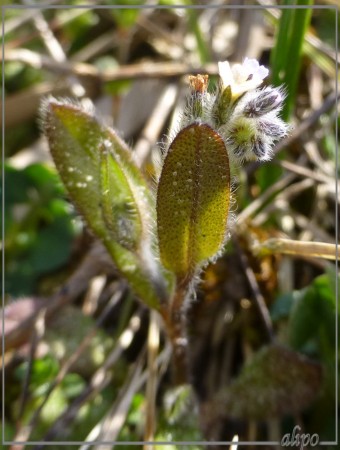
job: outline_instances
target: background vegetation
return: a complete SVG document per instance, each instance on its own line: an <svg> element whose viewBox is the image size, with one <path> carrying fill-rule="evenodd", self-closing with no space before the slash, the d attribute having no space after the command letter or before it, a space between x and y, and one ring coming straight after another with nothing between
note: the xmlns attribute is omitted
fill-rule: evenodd
<svg viewBox="0 0 340 450"><path fill-rule="evenodd" d="M305 433L317 433L322 441L335 441L337 400L335 396L337 299L335 292L337 269L334 261L336 236L336 153L338 117L336 107L336 55L334 2L320 2L326 9L268 9L269 2L240 2L240 7L252 4L262 8L228 8L228 1L210 9L207 1L202 9L174 8L172 3L190 6L190 1L160 1L145 9L132 8L141 2L126 0L119 3L127 8L100 9L67 7L46 9L14 8L3 8L4 32L4 168L5 297L4 308L5 353L4 440L9 441L54 441L53 450L61 441L231 441L236 433L241 441L278 441L298 423ZM69 202L39 130L38 108L42 98L49 94L94 101L99 114L131 144L135 157L152 183L162 138L174 129L188 88L187 74L208 73L215 80L218 61L240 62L245 56L254 57L271 69L269 83L286 86L288 95L283 115L292 125L291 135L277 146L274 161L261 165L252 163L234 170L235 224L224 256L207 268L188 316L193 386L174 386L171 377L171 352L159 318L133 297L125 280L119 277L100 243L86 230L80 217ZM85 2L71 1L53 3L77 6ZM312 5L311 1L288 2L284 4ZM145 385L152 378L156 395ZM157 362L150 372L152 354ZM101 1L100 5L111 5L115 2ZM84 450L89 444L77 445ZM315 242L326 244L315 248Z"/></svg>

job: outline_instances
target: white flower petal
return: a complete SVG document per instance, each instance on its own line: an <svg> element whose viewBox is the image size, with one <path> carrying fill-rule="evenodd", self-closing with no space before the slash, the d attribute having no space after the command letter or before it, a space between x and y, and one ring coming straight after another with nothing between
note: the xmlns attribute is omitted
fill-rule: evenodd
<svg viewBox="0 0 340 450"><path fill-rule="evenodd" d="M234 79L232 71L229 62L225 61L223 62L218 62L218 68L219 74L222 80L224 88L225 87L230 86L234 83Z"/></svg>
<svg viewBox="0 0 340 450"><path fill-rule="evenodd" d="M239 84L242 83L244 83L247 79L249 75L250 74L246 73L243 66L239 64L235 64L232 69L233 74L235 82Z"/></svg>
<svg viewBox="0 0 340 450"><path fill-rule="evenodd" d="M245 58L243 65L244 71L248 73L248 75L252 74L254 78L255 77L262 80L268 75L269 71L266 67L262 66L260 66L257 60L253 59Z"/></svg>
<svg viewBox="0 0 340 450"><path fill-rule="evenodd" d="M262 80L268 76L269 72L269 71L266 67L262 66L259 66L257 73L257 74Z"/></svg>
<svg viewBox="0 0 340 450"><path fill-rule="evenodd" d="M256 88L261 84L263 80L269 73L268 69L263 66L260 66L256 59L245 58L242 65L240 64L236 64L231 68L227 61L218 63L219 71L224 88L230 86L231 88L233 98L236 98L248 91Z"/></svg>
<svg viewBox="0 0 340 450"><path fill-rule="evenodd" d="M253 73L257 71L259 67L259 64L257 60L255 59L251 59L246 57L244 60L242 65L243 69L249 73Z"/></svg>

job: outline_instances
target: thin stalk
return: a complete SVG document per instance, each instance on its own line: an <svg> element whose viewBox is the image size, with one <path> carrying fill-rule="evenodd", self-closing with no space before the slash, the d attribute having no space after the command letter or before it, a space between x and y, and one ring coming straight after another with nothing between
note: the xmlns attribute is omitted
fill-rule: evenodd
<svg viewBox="0 0 340 450"><path fill-rule="evenodd" d="M253 250L257 252L260 256L279 253L282 254L286 254L301 257L314 257L332 260L336 260L336 246L337 245L323 242L297 241L288 239L276 238L271 238L253 247Z"/></svg>
<svg viewBox="0 0 340 450"><path fill-rule="evenodd" d="M189 276L181 279L177 279L175 290L171 303L167 312L168 313L162 316L165 318L167 330L169 335L173 350L173 376L175 384L184 384L188 382L189 374L188 347L188 341L184 305L185 301L189 294L192 276Z"/></svg>

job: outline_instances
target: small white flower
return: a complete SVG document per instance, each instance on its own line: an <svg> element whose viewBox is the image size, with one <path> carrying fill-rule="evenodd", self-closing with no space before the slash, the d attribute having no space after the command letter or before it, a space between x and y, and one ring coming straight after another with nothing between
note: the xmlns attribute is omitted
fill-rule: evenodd
<svg viewBox="0 0 340 450"><path fill-rule="evenodd" d="M236 64L231 68L229 63L227 61L218 63L219 74L222 80L224 90L230 85L232 94L232 98L235 99L244 93L250 90L255 89L262 83L264 78L268 76L269 70L263 66L260 66L256 59L245 58L243 64Z"/></svg>

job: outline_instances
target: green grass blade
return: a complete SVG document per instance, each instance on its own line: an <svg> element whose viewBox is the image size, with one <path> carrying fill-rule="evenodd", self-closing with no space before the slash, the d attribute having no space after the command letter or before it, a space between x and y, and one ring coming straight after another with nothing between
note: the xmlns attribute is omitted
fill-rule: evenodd
<svg viewBox="0 0 340 450"><path fill-rule="evenodd" d="M285 2L286 6L291 4L292 8L288 8L282 11L276 42L271 54L272 76L273 84L277 85L284 84L287 90L287 96L282 114L283 120L288 120L292 113L295 99L297 86L301 64L301 58L304 40L311 18L312 10L309 6L313 5L313 0L297 0L295 3L289 0ZM307 6L304 8L294 8L295 4L297 6Z"/></svg>
<svg viewBox="0 0 340 450"><path fill-rule="evenodd" d="M296 97L297 86L299 78L301 63L301 56L303 51L304 39L310 22L312 10L309 6L313 5L313 0L286 0L284 4L292 7L283 10L279 22L275 45L271 53L271 74L273 85L284 85L287 92L287 96L281 116L283 120L288 121L293 111ZM282 169L278 167L271 167L267 165L261 167L257 174L257 180L262 191L279 179L282 174ZM304 8L294 8L294 6L307 6ZM282 153L279 157L283 157Z"/></svg>
<svg viewBox="0 0 340 450"><path fill-rule="evenodd" d="M275 47L271 50L270 60L272 72L272 81L274 85L280 85L282 82L282 70L285 66L287 58L288 49L287 40L289 40L290 31L292 20L295 11L292 7L292 9L285 9L281 10L281 16L279 20L279 24L277 33L276 38L276 42ZM283 3L287 5L293 3L290 0Z"/></svg>
<svg viewBox="0 0 340 450"><path fill-rule="evenodd" d="M289 41L290 43L288 53L287 51L286 69L284 82L287 88L287 98L282 113L282 117L284 120L288 120L292 113L294 105L301 64L301 57L304 39L307 30L310 22L312 10L311 8L306 8L302 9L295 9L294 16L292 25L292 29ZM313 0L298 0L297 5L313 5Z"/></svg>

